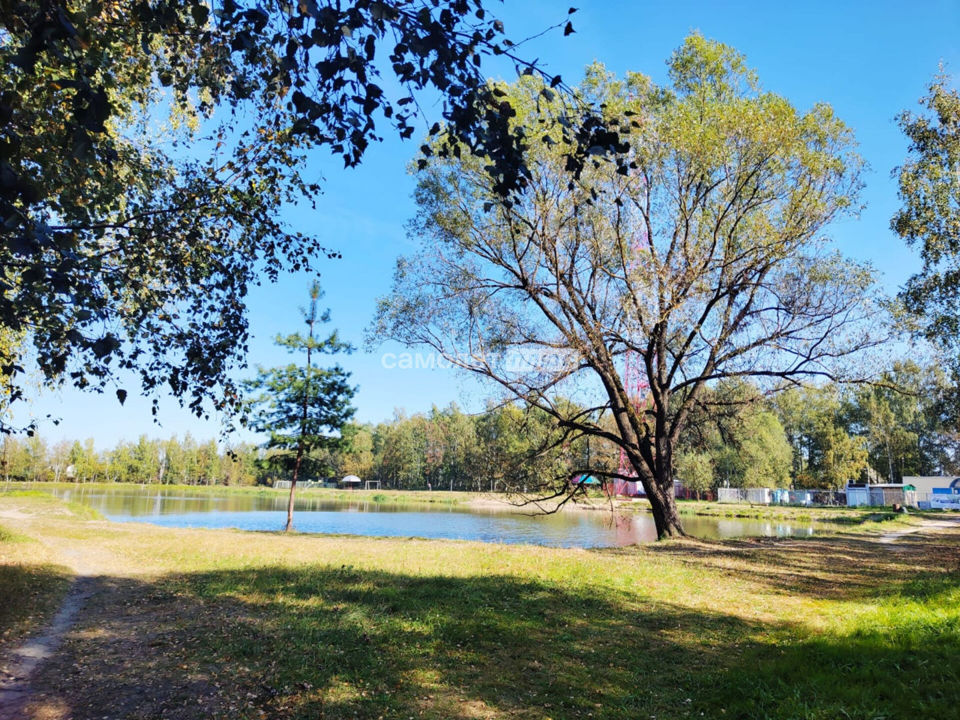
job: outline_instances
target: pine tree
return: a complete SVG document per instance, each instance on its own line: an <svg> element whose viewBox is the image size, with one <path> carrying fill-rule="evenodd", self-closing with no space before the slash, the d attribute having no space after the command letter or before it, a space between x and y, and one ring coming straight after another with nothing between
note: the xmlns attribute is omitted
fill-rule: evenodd
<svg viewBox="0 0 960 720"><path fill-rule="evenodd" d="M302 312L307 328L306 336L299 333L277 337L275 343L293 353L305 353L303 364L294 363L269 369L258 368L258 377L246 383L248 389L259 393L252 401L247 425L256 431L270 433L265 448L282 451L292 462L291 489L288 503L286 530L291 530L295 490L304 459L312 450L334 445L344 424L351 419L356 409L349 404L357 389L349 384L350 374L338 365L326 369L314 366L316 355L352 352L353 346L340 340L336 330L322 340L316 337L317 324L329 322L329 309L318 315L317 303L322 294L319 284L314 281L309 290L310 304Z"/></svg>

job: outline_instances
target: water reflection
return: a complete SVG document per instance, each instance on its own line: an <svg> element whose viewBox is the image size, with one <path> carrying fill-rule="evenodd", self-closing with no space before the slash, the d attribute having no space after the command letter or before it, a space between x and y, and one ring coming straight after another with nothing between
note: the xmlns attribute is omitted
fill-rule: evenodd
<svg viewBox="0 0 960 720"><path fill-rule="evenodd" d="M614 514L604 511L576 511L529 516L492 508L467 508L451 505L420 505L331 500L307 491L299 494L296 503L295 528L302 532L394 537L418 537L585 548L623 546L656 540L655 527L651 516L642 514ZM110 489L79 486L43 487L57 496L92 506L114 521L148 522L169 527L231 528L270 531L282 529L285 520L286 496L278 493L217 495L191 494L180 489L147 486ZM683 524L688 533L701 538L725 538L743 536L807 536L815 533L811 524L697 517L686 517Z"/></svg>

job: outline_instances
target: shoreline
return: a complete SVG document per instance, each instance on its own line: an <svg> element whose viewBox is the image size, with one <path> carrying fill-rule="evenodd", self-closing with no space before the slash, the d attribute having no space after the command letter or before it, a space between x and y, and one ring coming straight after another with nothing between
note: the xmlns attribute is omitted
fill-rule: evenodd
<svg viewBox="0 0 960 720"><path fill-rule="evenodd" d="M611 500L603 496L590 496L568 501L558 511L556 498L540 501L524 496L480 492L433 490L345 490L322 488L297 490L297 498L403 506L426 505L440 505L467 510L492 511L525 515L561 513L606 512L649 515L649 506L644 499L615 498ZM893 521L908 522L915 517L950 518L949 514L935 511L911 511L900 516L883 507L822 507L718 503L714 501L678 500L678 511L681 516L754 520L790 520L852 528L867 523ZM0 482L0 497L35 492L51 495L53 490L66 491L154 490L163 494L177 493L186 496L251 496L286 497L288 490L262 486L163 485L143 483L70 483Z"/></svg>

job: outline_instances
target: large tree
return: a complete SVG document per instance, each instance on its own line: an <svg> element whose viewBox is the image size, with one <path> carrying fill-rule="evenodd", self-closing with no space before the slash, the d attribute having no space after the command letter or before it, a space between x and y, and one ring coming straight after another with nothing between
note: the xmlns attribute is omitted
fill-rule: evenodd
<svg viewBox="0 0 960 720"><path fill-rule="evenodd" d="M138 374L140 388L150 396L169 391L201 415L209 405L230 410L240 401L230 370L244 355L247 339L245 297L249 287L286 269L301 270L332 250L281 222L283 205L317 198L320 178L304 175L305 159L314 148L325 147L352 167L388 129L407 139L414 133L423 99L442 98L440 113L451 138L494 159L503 194L523 184L524 171L519 162L525 139L509 129L510 106L486 84L481 59L498 54L529 73L540 70L516 55L500 21L486 13L481 0L319 0L308 2L221 0L29 0L0 3L0 377L10 401L20 399L23 354L5 338L26 338L46 381L102 390L112 387L122 403L128 389L119 384L121 368Z"/></svg>
<svg viewBox="0 0 960 720"><path fill-rule="evenodd" d="M381 304L375 335L428 346L546 412L571 433L603 437L619 446L649 498L660 538L683 533L673 494L674 449L695 404L709 401L705 389L722 378L751 378L760 383L843 374L848 356L875 343L882 324L872 301L871 269L847 259L833 249L824 232L834 219L857 211L861 164L851 132L824 103L800 113L785 98L762 90L740 54L725 45L695 35L688 38L669 60L670 85L660 88L638 73L619 81L600 67L591 68L574 101L602 108L626 145L616 163L601 152L582 169L569 162L565 129L571 104L533 77L505 90L518 113L513 120L542 141L528 149L529 183L521 196L504 201L486 162L465 156L460 160L426 158L418 175L418 215L412 231L424 241L420 255L400 262L393 292ZM596 399L573 412L556 398L575 391ZM622 370L627 355L640 364L647 392ZM601 421L613 415L612 431Z"/></svg>

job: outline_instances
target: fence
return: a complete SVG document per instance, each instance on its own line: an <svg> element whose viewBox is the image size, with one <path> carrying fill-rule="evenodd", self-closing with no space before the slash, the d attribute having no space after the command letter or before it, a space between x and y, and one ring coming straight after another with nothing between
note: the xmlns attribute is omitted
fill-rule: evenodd
<svg viewBox="0 0 960 720"><path fill-rule="evenodd" d="M815 506L858 506L889 507L895 504L926 509L960 510L960 494L945 494L920 492L891 487L861 486L852 486L843 491L815 490L796 490L761 488L717 488L717 501L721 503L743 503L769 505Z"/></svg>
<svg viewBox="0 0 960 720"><path fill-rule="evenodd" d="M327 483L323 481L298 481L298 488L303 489L330 487L337 487L337 483ZM287 480L276 480L273 484L273 489L289 489L291 485L291 481Z"/></svg>
<svg viewBox="0 0 960 720"><path fill-rule="evenodd" d="M717 488L717 501L723 503L742 503L772 505L818 506L847 506L847 501L846 491L814 490L797 490L762 488Z"/></svg>

